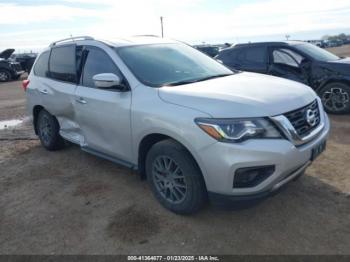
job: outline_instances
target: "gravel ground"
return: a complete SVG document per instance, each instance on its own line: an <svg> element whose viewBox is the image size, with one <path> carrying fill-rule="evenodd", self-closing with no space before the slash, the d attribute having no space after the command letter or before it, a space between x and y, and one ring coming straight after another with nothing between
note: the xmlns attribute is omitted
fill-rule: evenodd
<svg viewBox="0 0 350 262"><path fill-rule="evenodd" d="M350 57L350 45L342 45L344 46L337 47L327 48L327 50L339 56L348 57Z"/></svg>
<svg viewBox="0 0 350 262"><path fill-rule="evenodd" d="M190 217L174 215L161 207L153 197L145 181L141 181L135 172L83 152L76 146L69 146L60 152L47 152L40 146L33 133L29 121L25 119L24 103L24 94L20 87L20 82L0 84L0 120L24 119L24 123L17 127L0 130L0 254L131 254L139 253L148 254L201 254L205 253L220 254L350 254L350 116L332 116L332 132L326 152L307 170L306 175L299 180L290 184L284 191L256 206L243 210L223 210L209 206L199 213Z"/></svg>

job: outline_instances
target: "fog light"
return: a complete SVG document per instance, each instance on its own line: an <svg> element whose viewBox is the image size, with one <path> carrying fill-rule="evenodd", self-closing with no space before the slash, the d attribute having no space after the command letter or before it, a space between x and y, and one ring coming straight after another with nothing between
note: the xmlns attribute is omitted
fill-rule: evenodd
<svg viewBox="0 0 350 262"><path fill-rule="evenodd" d="M275 167L274 165L271 165L267 166L251 167L241 168L237 169L235 173L233 185L234 188L240 188L253 187L257 185L269 177L275 171Z"/></svg>

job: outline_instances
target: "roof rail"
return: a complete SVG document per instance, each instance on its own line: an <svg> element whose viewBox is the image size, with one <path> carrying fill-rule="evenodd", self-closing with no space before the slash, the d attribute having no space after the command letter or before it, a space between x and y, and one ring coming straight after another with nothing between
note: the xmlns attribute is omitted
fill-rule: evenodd
<svg viewBox="0 0 350 262"><path fill-rule="evenodd" d="M76 40L94 40L94 38L89 36L75 36L77 37L72 37L56 41L50 44L50 47L52 47L58 44L58 43L65 42L73 41L74 42Z"/></svg>
<svg viewBox="0 0 350 262"><path fill-rule="evenodd" d="M155 37L159 38L159 36L157 35L147 34L143 34L145 35L133 35L133 37Z"/></svg>

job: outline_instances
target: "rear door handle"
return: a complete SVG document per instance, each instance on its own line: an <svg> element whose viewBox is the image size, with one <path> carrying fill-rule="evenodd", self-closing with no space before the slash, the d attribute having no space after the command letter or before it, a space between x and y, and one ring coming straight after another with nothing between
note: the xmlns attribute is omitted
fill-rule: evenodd
<svg viewBox="0 0 350 262"><path fill-rule="evenodd" d="M81 104L85 104L88 102L81 97L75 100L77 101L77 102Z"/></svg>
<svg viewBox="0 0 350 262"><path fill-rule="evenodd" d="M48 94L48 91L45 89L41 90L39 90L40 93L46 95Z"/></svg>

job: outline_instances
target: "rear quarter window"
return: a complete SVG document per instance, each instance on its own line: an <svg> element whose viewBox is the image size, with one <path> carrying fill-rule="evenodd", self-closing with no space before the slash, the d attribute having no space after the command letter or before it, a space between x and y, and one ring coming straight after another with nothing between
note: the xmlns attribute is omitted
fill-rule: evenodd
<svg viewBox="0 0 350 262"><path fill-rule="evenodd" d="M34 73L36 76L45 77L47 76L48 70L48 65L50 53L49 51L45 51L47 52L44 52L39 56L38 60L35 64L34 69Z"/></svg>
<svg viewBox="0 0 350 262"><path fill-rule="evenodd" d="M76 83L77 75L76 60L76 56L75 52L76 46L74 45L67 46L62 46L56 47L52 49L49 64L49 74L51 78L58 80L67 82Z"/></svg>

